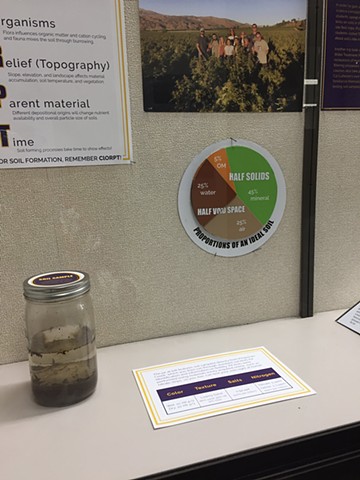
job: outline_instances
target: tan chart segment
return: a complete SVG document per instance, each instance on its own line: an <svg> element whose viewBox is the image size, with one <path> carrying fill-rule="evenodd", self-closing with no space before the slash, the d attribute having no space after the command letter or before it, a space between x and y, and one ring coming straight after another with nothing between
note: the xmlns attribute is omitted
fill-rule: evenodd
<svg viewBox="0 0 360 480"><path fill-rule="evenodd" d="M194 176L191 188L191 202L193 211L198 223L202 226L207 224L210 220L216 216L218 209L226 207L236 196L235 192L217 171L210 162L206 159L200 166Z"/></svg>
<svg viewBox="0 0 360 480"><path fill-rule="evenodd" d="M206 231L214 235L214 236L231 240L240 240L248 237L259 231L263 226L259 221L237 196L224 208L224 209L207 223L204 227Z"/></svg>

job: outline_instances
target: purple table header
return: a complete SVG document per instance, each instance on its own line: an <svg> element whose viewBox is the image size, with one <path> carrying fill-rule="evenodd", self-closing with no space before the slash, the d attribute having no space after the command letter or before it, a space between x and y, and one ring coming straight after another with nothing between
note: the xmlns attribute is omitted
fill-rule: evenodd
<svg viewBox="0 0 360 480"><path fill-rule="evenodd" d="M156 390L162 402L188 396L196 395L212 391L228 388L235 387L258 382L280 378L280 376L276 371L271 368L261 370L223 377L208 379L203 381L181 385L174 387Z"/></svg>

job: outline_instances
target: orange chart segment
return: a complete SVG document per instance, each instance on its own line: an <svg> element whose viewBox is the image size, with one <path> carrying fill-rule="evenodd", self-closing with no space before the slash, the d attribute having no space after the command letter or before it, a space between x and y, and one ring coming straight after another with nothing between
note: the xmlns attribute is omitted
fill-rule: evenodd
<svg viewBox="0 0 360 480"><path fill-rule="evenodd" d="M194 214L198 222L201 226L205 225L218 214L217 212L233 200L236 196L235 192L225 181L221 175L220 176L209 161L205 160L198 169L194 177L191 188L191 203Z"/></svg>
<svg viewBox="0 0 360 480"><path fill-rule="evenodd" d="M218 210L218 214L206 224L206 231L217 237L225 238L231 240L239 240L250 236L259 231L262 227L262 225L252 213L238 197L236 197L225 207Z"/></svg>
<svg viewBox="0 0 360 480"><path fill-rule="evenodd" d="M212 154L208 158L209 163L213 166L215 170L219 173L229 186L236 192L236 187L234 183L230 178L230 174L231 172L225 147Z"/></svg>

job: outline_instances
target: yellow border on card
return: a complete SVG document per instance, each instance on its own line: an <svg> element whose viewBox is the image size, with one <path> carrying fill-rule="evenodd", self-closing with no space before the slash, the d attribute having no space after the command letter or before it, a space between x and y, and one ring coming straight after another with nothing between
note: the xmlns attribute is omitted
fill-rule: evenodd
<svg viewBox="0 0 360 480"><path fill-rule="evenodd" d="M146 405L151 415L154 424L158 426L167 425L184 422L188 420L212 416L221 412L226 412L237 411L251 406L260 405L263 403L270 403L273 401L278 401L296 396L304 395L313 391L305 384L290 370L278 360L264 347L254 348L220 354L210 355L187 360L179 361L136 370L134 372L138 382L141 391L146 401ZM156 406L153 401L143 376L143 372L159 369L175 365L180 365L197 362L208 359L241 354L247 352L261 352L265 355L292 379L298 385L302 388L302 391L288 394L279 395L260 400L237 404L230 407L223 407L211 410L201 413L188 415L171 420L161 421Z"/></svg>
<svg viewBox="0 0 360 480"><path fill-rule="evenodd" d="M125 152L123 160L130 160L130 145L129 122L129 113L127 101L127 83L125 63L124 41L121 41L125 38L123 28L123 22L122 7L120 2L124 0L114 0L116 18L117 40L119 74L120 84L120 92L122 103L122 116L123 132L125 143L124 147Z"/></svg>
<svg viewBox="0 0 360 480"><path fill-rule="evenodd" d="M294 381L296 383L301 386L304 390L303 394L304 393L308 393L312 390L305 384L292 372L284 365L278 360L266 349L261 348L260 350L278 366L290 376Z"/></svg>

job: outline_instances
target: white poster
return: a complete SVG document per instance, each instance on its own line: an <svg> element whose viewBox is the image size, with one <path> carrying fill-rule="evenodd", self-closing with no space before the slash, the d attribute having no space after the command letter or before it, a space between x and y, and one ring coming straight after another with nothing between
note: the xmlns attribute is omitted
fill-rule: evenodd
<svg viewBox="0 0 360 480"><path fill-rule="evenodd" d="M2 0L0 18L0 168L16 168L122 164L130 164L132 157L123 4L123 0L8 0Z"/></svg>
<svg viewBox="0 0 360 480"><path fill-rule="evenodd" d="M337 320L338 323L359 334L360 334L360 302L359 302L354 306L352 307L340 317Z"/></svg>

